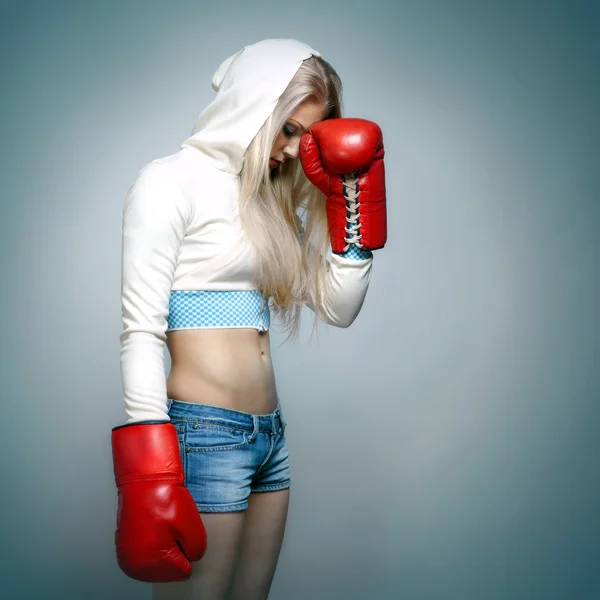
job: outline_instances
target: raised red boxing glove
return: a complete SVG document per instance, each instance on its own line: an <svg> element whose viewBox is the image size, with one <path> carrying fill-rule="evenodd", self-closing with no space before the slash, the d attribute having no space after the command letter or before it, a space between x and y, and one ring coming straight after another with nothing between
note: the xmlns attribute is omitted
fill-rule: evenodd
<svg viewBox="0 0 600 600"><path fill-rule="evenodd" d="M134 579L146 582L160 582L183 581L190 577L192 570L191 561L200 560L205 553L207 542L206 532L197 507L189 491L184 484L184 477L176 430L170 422L147 422L120 426L112 429L112 444L115 479L118 490L118 510L115 537L117 561L123 572Z"/></svg>
<svg viewBox="0 0 600 600"><path fill-rule="evenodd" d="M305 173L309 180L327 196L327 215L332 251L338 253L345 252L352 244L367 251L383 248L387 240L387 224L383 137L380 127L372 121L355 118L336 118L315 123L301 139L299 155Z"/></svg>

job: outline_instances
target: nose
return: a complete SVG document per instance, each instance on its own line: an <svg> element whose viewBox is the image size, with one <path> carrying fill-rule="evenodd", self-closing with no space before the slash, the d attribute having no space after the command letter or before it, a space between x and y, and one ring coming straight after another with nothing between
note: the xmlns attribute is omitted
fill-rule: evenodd
<svg viewBox="0 0 600 600"><path fill-rule="evenodd" d="M291 159L297 158L299 154L300 139L298 137L286 145L283 151L285 156Z"/></svg>

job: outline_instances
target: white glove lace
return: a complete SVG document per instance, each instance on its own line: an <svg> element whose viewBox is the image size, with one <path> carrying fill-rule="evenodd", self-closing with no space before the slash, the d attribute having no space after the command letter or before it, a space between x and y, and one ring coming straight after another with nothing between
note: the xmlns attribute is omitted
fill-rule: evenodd
<svg viewBox="0 0 600 600"><path fill-rule="evenodd" d="M358 178L354 173L349 176L342 175L343 191L346 201L347 214L346 218L347 224L345 231L347 235L344 239L346 243L343 251L346 252L352 244L359 248L363 247L360 241L363 237L360 233L360 229L362 225L359 221L359 216L358 209L360 206L358 184Z"/></svg>

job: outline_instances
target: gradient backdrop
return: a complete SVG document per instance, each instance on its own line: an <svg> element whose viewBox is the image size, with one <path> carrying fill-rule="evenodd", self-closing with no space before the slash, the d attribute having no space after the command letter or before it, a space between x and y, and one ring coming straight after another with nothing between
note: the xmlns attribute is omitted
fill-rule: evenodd
<svg viewBox="0 0 600 600"><path fill-rule="evenodd" d="M113 543L116 502L110 450L110 429L124 420L119 366L121 217L124 195L143 163L176 151L213 94L209 82L219 62L246 44L270 37L296 37L316 47L338 70L344 82L346 114L379 121L386 138L389 202L389 244L376 253L371 287L361 315L350 329L321 328L320 342L307 345L310 319L306 319L302 342L274 348L279 388L287 418L294 483L288 530L271 596L272 600L600 600L600 151L600 10L597 2L440 1L145 1L15 2L0 2L1 309L2 349L0 596L7 599L149 600L150 586L127 579L115 565Z"/></svg>

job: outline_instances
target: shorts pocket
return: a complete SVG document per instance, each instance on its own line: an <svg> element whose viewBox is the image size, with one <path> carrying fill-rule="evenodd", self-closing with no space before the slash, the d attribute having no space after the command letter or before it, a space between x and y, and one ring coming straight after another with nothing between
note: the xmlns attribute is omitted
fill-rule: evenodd
<svg viewBox="0 0 600 600"><path fill-rule="evenodd" d="M185 436L186 424L184 420L171 419L171 422L175 428L177 433L181 459L183 468L185 472L186 455L185 450Z"/></svg>
<svg viewBox="0 0 600 600"><path fill-rule="evenodd" d="M248 443L249 433L240 429L201 423L194 423L188 432L186 439L186 453L224 452L244 448Z"/></svg>

